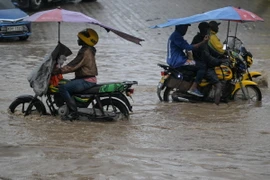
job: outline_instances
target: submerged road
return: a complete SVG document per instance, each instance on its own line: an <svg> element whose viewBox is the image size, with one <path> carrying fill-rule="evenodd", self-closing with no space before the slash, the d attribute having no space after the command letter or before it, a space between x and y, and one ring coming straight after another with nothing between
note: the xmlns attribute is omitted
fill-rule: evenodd
<svg viewBox="0 0 270 180"><path fill-rule="evenodd" d="M270 0L249 1L243 0L212 1L206 0L116 0L110 1L98 0L94 2L82 2L74 4L60 4L62 8L75 11L79 11L98 20L107 25L146 40L139 46L127 41L110 32L108 34L103 28L93 25L78 23L61 23L61 42L69 47L74 52L68 60L73 58L79 49L76 36L79 31L87 27L94 28L99 34L100 40L97 46L97 62L99 71L98 82L133 80L139 81L139 86L134 86L135 90L132 103L134 111L129 121L107 122L93 122L81 121L69 122L61 121L59 117L11 115L6 109L17 95L34 94L27 81L27 77L36 66L42 61L44 57L57 43L57 23L32 23L33 34L26 42L6 41L0 42L1 59L0 64L0 115L0 179L9 180L65 179L70 180L114 180L139 179L152 180L270 180L270 145L269 141L270 133L269 113L270 105L270 94L267 85L259 82L268 82L270 63L269 46L270 36ZM159 102L156 92L156 86L160 78L160 69L156 64L165 62L167 38L175 28L152 29L148 27L164 22L170 18L183 17L230 5L246 9L255 13L264 18L265 22L239 24L237 35L254 55L254 63L251 69L262 72L263 76L258 81L263 94L263 100L260 105L248 104L240 104L232 102L218 106L210 103L165 103ZM185 38L190 42L198 30L196 23L189 28ZM227 28L227 22L222 21L219 34L221 40L225 39ZM59 4L53 4L43 9L54 8ZM234 33L234 28L229 32Z"/></svg>

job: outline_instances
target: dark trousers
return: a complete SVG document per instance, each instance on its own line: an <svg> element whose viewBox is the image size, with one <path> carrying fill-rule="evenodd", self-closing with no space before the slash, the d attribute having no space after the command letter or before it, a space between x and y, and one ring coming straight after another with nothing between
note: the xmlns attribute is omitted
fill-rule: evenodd
<svg viewBox="0 0 270 180"><path fill-rule="evenodd" d="M67 104L71 111L77 112L77 107L74 99L70 97L73 95L71 94L77 93L90 88L96 84L94 83L88 82L83 79L74 79L65 84L59 86L59 92L62 97Z"/></svg>
<svg viewBox="0 0 270 180"><path fill-rule="evenodd" d="M214 68L208 68L206 72L206 73L205 77L208 82L213 85L219 82L219 80L216 73Z"/></svg>
<svg viewBox="0 0 270 180"><path fill-rule="evenodd" d="M191 71L197 74L196 75L195 81L198 85L199 84L201 83L203 78L204 78L206 71L206 65L203 63L199 61L198 62L197 60L195 65L188 65L182 66L178 68L176 69L180 71L181 71L185 70L183 71Z"/></svg>

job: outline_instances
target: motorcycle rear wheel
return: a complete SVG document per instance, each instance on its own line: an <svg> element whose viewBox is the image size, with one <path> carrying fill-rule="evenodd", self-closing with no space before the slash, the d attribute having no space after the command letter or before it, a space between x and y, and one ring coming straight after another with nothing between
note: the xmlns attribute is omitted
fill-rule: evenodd
<svg viewBox="0 0 270 180"><path fill-rule="evenodd" d="M11 113L16 114L25 114L26 111L30 104L31 108L29 112L27 113L32 114L46 115L46 109L43 103L39 100L37 100L31 103L31 101L30 100L20 99L16 99L10 104L9 109Z"/></svg>
<svg viewBox="0 0 270 180"><path fill-rule="evenodd" d="M173 88L166 87L163 95L163 100L166 102L172 102L173 100L172 95L174 91L173 92Z"/></svg>
<svg viewBox="0 0 270 180"><path fill-rule="evenodd" d="M114 99L104 98L106 99L102 99L101 102L104 111L105 111L110 114L115 114L115 118L112 119L116 120L126 118L128 119L129 117L129 111L126 106L122 101L115 99ZM98 107L98 105L95 106Z"/></svg>
<svg viewBox="0 0 270 180"><path fill-rule="evenodd" d="M243 89L240 89L236 90L234 94L233 93L233 98L231 98L235 101L246 101L257 102L262 100L262 95L260 90L257 86L253 85L247 85L244 90L248 93L248 99L246 99L242 90Z"/></svg>

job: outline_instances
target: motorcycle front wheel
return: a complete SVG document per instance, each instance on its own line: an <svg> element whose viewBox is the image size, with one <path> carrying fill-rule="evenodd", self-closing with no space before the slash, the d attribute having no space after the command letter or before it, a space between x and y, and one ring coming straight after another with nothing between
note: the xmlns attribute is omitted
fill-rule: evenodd
<svg viewBox="0 0 270 180"><path fill-rule="evenodd" d="M11 113L16 114L24 114L24 115L33 114L46 115L46 109L44 105L40 100L36 100L32 102L31 100L23 99L16 99L10 104L9 109ZM28 114L25 114L27 109L29 107L30 110L29 110Z"/></svg>
<svg viewBox="0 0 270 180"><path fill-rule="evenodd" d="M254 102L261 101L262 99L262 95L260 89L256 86L252 85L248 85L246 86L242 89L240 88L234 92L232 100L233 99L235 101L249 101ZM246 93L246 97L245 95Z"/></svg>
<svg viewBox="0 0 270 180"><path fill-rule="evenodd" d="M117 120L127 118L128 120L129 116L129 111L126 106L122 101L116 99L112 99L106 98L101 100L102 107L106 115L110 116L114 119L112 120ZM98 105L95 106L98 107Z"/></svg>

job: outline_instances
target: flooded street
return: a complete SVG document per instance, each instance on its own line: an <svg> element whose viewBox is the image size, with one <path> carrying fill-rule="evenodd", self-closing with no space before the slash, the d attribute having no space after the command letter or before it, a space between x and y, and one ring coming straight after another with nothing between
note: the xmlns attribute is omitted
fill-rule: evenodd
<svg viewBox="0 0 270 180"><path fill-rule="evenodd" d="M93 25L70 23L61 23L61 42L69 47L74 52L68 60L73 59L79 49L76 36L79 31L89 26L98 32L100 40L96 47L97 51L96 56L99 74L98 83L130 80L138 81L138 85L134 86L135 92L131 101L133 109L130 119L115 122L61 121L59 117L31 115L27 116L10 114L7 109L10 104L17 96L25 94L35 95L30 87L27 78L30 73L57 44L57 23L32 23L32 29L33 33L27 41L8 41L0 42L1 59L0 64L0 101L0 179L7 180L19 180L23 179L32 180L54 179L79 180L153 180L270 180L270 123L269 119L270 101L270 94L269 89L265 84L268 80L270 64L269 46L270 36L270 0L260 0L252 2L243 0L213 1L181 0L157 0L153 1L141 0L116 0L110 1L98 0L94 2L73 4L62 4L61 7L68 10L79 11L96 19L107 25L145 40L140 46L124 40L111 32L107 33L103 28ZM237 36L244 42L248 50L252 52L254 62L250 70L262 72L264 76L256 79L262 92L263 99L261 104L246 104L231 102L217 106L211 103L168 103L160 102L156 94L156 86L160 78L160 69L156 63L165 63L167 39L175 27L159 29L152 29L148 27L164 22L170 18L183 17L209 10L231 5L237 7L240 6L261 16L266 22L247 23L239 24ZM185 38L190 42L198 30L196 23L189 28ZM221 21L219 36L223 41L226 35L227 21ZM64 77L73 78L72 73Z"/></svg>

